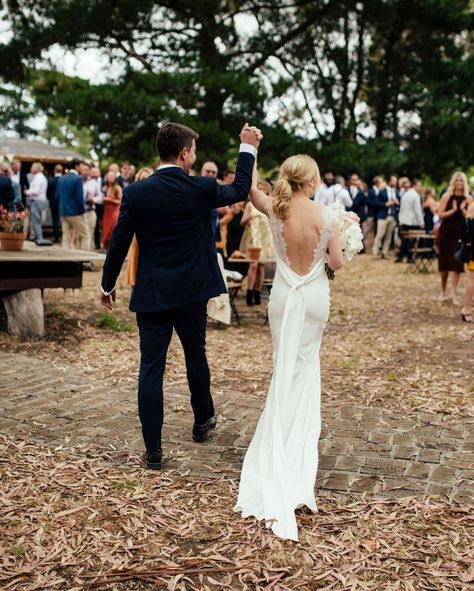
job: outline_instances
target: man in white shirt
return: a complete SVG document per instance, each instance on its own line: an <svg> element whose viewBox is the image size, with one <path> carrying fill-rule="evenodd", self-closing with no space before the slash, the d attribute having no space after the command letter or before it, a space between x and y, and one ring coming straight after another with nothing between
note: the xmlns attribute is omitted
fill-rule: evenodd
<svg viewBox="0 0 474 591"><path fill-rule="evenodd" d="M421 181L414 179L410 189L405 192L400 202L399 222L402 239L400 249L397 258L395 262L401 263L406 256L408 263L411 259L410 246L410 241L405 236L406 231L424 229L424 217L421 202L422 186Z"/></svg>
<svg viewBox="0 0 474 591"><path fill-rule="evenodd" d="M85 218L89 234L89 250L94 252L95 248L94 234L97 220L96 210L96 204L101 204L103 201L103 197L97 180L91 178L91 167L87 162L82 162L80 167L83 184L85 207Z"/></svg>
<svg viewBox="0 0 474 591"><path fill-rule="evenodd" d="M315 202L323 203L325 199L325 196L328 190L333 186L334 182L334 176L332 172L326 172L323 176L323 182L319 185L318 189L315 194L314 199Z"/></svg>
<svg viewBox="0 0 474 591"><path fill-rule="evenodd" d="M42 222L42 214L46 209L48 205L47 198L47 180L43 172L43 167L41 163L36 162L31 165L31 173L32 177L30 187L25 192L29 199L30 209L35 242L39 243L43 241Z"/></svg>
<svg viewBox="0 0 474 591"><path fill-rule="evenodd" d="M321 195L319 202L324 205L331 205L337 202L342 204L347 210L351 209L353 201L348 190L345 187L345 180L341 175L337 175L335 179L335 184L328 188L323 195Z"/></svg>

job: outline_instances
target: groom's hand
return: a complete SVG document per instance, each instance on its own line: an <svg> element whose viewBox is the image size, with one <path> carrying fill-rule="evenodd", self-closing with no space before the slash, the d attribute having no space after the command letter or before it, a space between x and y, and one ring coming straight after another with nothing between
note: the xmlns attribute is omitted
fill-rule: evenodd
<svg viewBox="0 0 474 591"><path fill-rule="evenodd" d="M107 309L112 311L112 303L116 301L116 290L115 290L109 295L104 295L102 292L101 297L101 305Z"/></svg>
<svg viewBox="0 0 474 591"><path fill-rule="evenodd" d="M251 145L258 149L260 141L263 137L259 129L255 127L251 127L246 123L242 129L240 135L240 139L242 143L250 144Z"/></svg>

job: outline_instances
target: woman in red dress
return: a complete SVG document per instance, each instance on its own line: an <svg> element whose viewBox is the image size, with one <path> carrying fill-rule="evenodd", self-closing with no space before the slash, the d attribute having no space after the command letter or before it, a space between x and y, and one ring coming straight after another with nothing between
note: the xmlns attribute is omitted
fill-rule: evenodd
<svg viewBox="0 0 474 591"><path fill-rule="evenodd" d="M120 206L122 198L122 189L117 181L114 171L109 171L106 176L106 184L104 188L105 197L103 201L104 207L103 219L102 223L103 241L104 248L108 249L109 244L113 230L118 220Z"/></svg>

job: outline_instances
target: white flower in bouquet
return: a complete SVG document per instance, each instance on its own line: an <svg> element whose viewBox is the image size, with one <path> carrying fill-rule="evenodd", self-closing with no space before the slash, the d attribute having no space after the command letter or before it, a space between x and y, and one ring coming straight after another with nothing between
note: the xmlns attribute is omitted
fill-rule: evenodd
<svg viewBox="0 0 474 591"><path fill-rule="evenodd" d="M346 212L344 207L340 202L335 202L331 207L334 211L338 213L338 217L339 221L338 226L343 253L343 257L346 262L351 261L355 255L363 249L363 235L359 224L350 213ZM329 279L330 278L334 278L334 272L329 273L327 269Z"/></svg>

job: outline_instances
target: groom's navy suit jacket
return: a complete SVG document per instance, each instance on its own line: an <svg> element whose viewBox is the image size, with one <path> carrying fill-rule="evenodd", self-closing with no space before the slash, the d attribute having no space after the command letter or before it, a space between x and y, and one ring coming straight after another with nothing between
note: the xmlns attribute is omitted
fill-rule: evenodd
<svg viewBox="0 0 474 591"><path fill-rule="evenodd" d="M179 167L166 167L158 170L147 179L129 185L124 191L118 221L113 232L103 270L102 287L108 293L114 287L134 234L137 238L139 249L137 277L130 301L130 310L136 312L151 312L167 310L205 301L227 291L218 265L211 216L211 209L246 200L250 189L252 173L255 157L247 152L240 152L237 164L235 182L231 185L219 185L213 178L189 176Z"/></svg>

